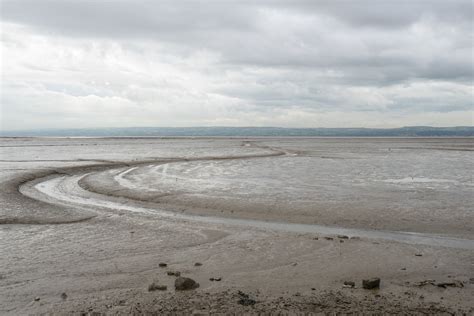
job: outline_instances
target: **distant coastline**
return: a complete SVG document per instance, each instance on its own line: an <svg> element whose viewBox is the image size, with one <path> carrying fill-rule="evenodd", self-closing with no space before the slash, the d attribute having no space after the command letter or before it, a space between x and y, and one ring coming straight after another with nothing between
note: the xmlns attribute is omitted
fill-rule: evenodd
<svg viewBox="0 0 474 316"><path fill-rule="evenodd" d="M408 126L410 127L392 128L385 129L379 128L292 128L270 127L141 127L107 128L65 129L43 129L8 131L0 131L1 137L89 137L273 137L389 137L474 137L474 126L439 127L421 126Z"/></svg>

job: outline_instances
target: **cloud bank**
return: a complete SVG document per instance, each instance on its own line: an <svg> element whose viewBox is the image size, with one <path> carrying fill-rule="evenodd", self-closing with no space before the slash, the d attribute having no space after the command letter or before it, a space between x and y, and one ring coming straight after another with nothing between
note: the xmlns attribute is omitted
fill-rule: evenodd
<svg viewBox="0 0 474 316"><path fill-rule="evenodd" d="M7 0L1 2L2 32L1 128L6 130L55 127L174 126L390 127L412 125L450 126L457 125L473 125L473 10L471 1L406 0L392 1L363 0L359 1L151 1Z"/></svg>

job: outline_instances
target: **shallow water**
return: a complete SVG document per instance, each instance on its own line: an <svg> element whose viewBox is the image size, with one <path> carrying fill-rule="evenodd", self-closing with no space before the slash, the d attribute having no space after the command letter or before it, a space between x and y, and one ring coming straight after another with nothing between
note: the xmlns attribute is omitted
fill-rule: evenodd
<svg viewBox="0 0 474 316"><path fill-rule="evenodd" d="M182 214L153 208L148 208L130 205L111 200L106 200L95 197L91 197L89 193L80 188L77 183L84 175L82 176L66 176L58 177L38 183L33 187L40 192L61 202L90 207L97 207L143 213L165 217L171 217L175 219L197 221L216 224L232 225L289 232L302 233L311 233L331 235L346 235L350 237L355 236L366 238L389 240L411 244L415 244L474 250L474 240L456 238L409 232L398 232L354 229L316 225L288 223L242 219L228 218L209 216L202 216ZM22 191L27 195L34 196L27 190Z"/></svg>
<svg viewBox="0 0 474 316"><path fill-rule="evenodd" d="M474 187L473 183L474 163L474 138L261 138L239 139L213 138L185 139L131 139L2 139L2 150L9 152L0 163L3 175L15 174L15 170L8 168L20 165L26 170L32 169L123 161L127 162L158 161L94 172L84 180L91 191L168 204L179 205L184 209L205 209L207 215L223 215L230 214L234 217L295 223L390 231L409 231L467 237L474 237ZM179 159L172 163L166 159Z"/></svg>

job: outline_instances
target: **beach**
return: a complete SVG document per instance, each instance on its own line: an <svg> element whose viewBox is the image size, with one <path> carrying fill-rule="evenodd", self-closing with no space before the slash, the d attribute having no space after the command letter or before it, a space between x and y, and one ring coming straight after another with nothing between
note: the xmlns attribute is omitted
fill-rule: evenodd
<svg viewBox="0 0 474 316"><path fill-rule="evenodd" d="M474 261L473 162L474 140L470 138L230 138L218 137L196 138L117 137L113 138L2 138L0 231L2 243L0 266L0 310L1 314L82 313L128 314L153 313L203 314L214 313L327 313L468 314L474 312ZM175 291L176 272L198 282L200 287L185 291ZM380 287L371 290L362 288L362 279L380 278ZM148 291L151 283L166 286L166 290Z"/></svg>

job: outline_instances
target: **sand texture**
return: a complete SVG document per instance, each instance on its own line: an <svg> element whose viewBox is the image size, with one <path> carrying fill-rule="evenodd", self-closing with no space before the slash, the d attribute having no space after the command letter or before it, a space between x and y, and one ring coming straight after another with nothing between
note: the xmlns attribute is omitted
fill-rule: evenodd
<svg viewBox="0 0 474 316"><path fill-rule="evenodd" d="M474 140L470 138L358 138L82 138L2 138L1 145L0 240L0 314L7 314L185 314L333 313L386 314L469 314L474 312L474 227L473 160ZM175 291L176 274L195 280L200 286L186 291ZM362 289L362 279L381 278L380 289Z"/></svg>

